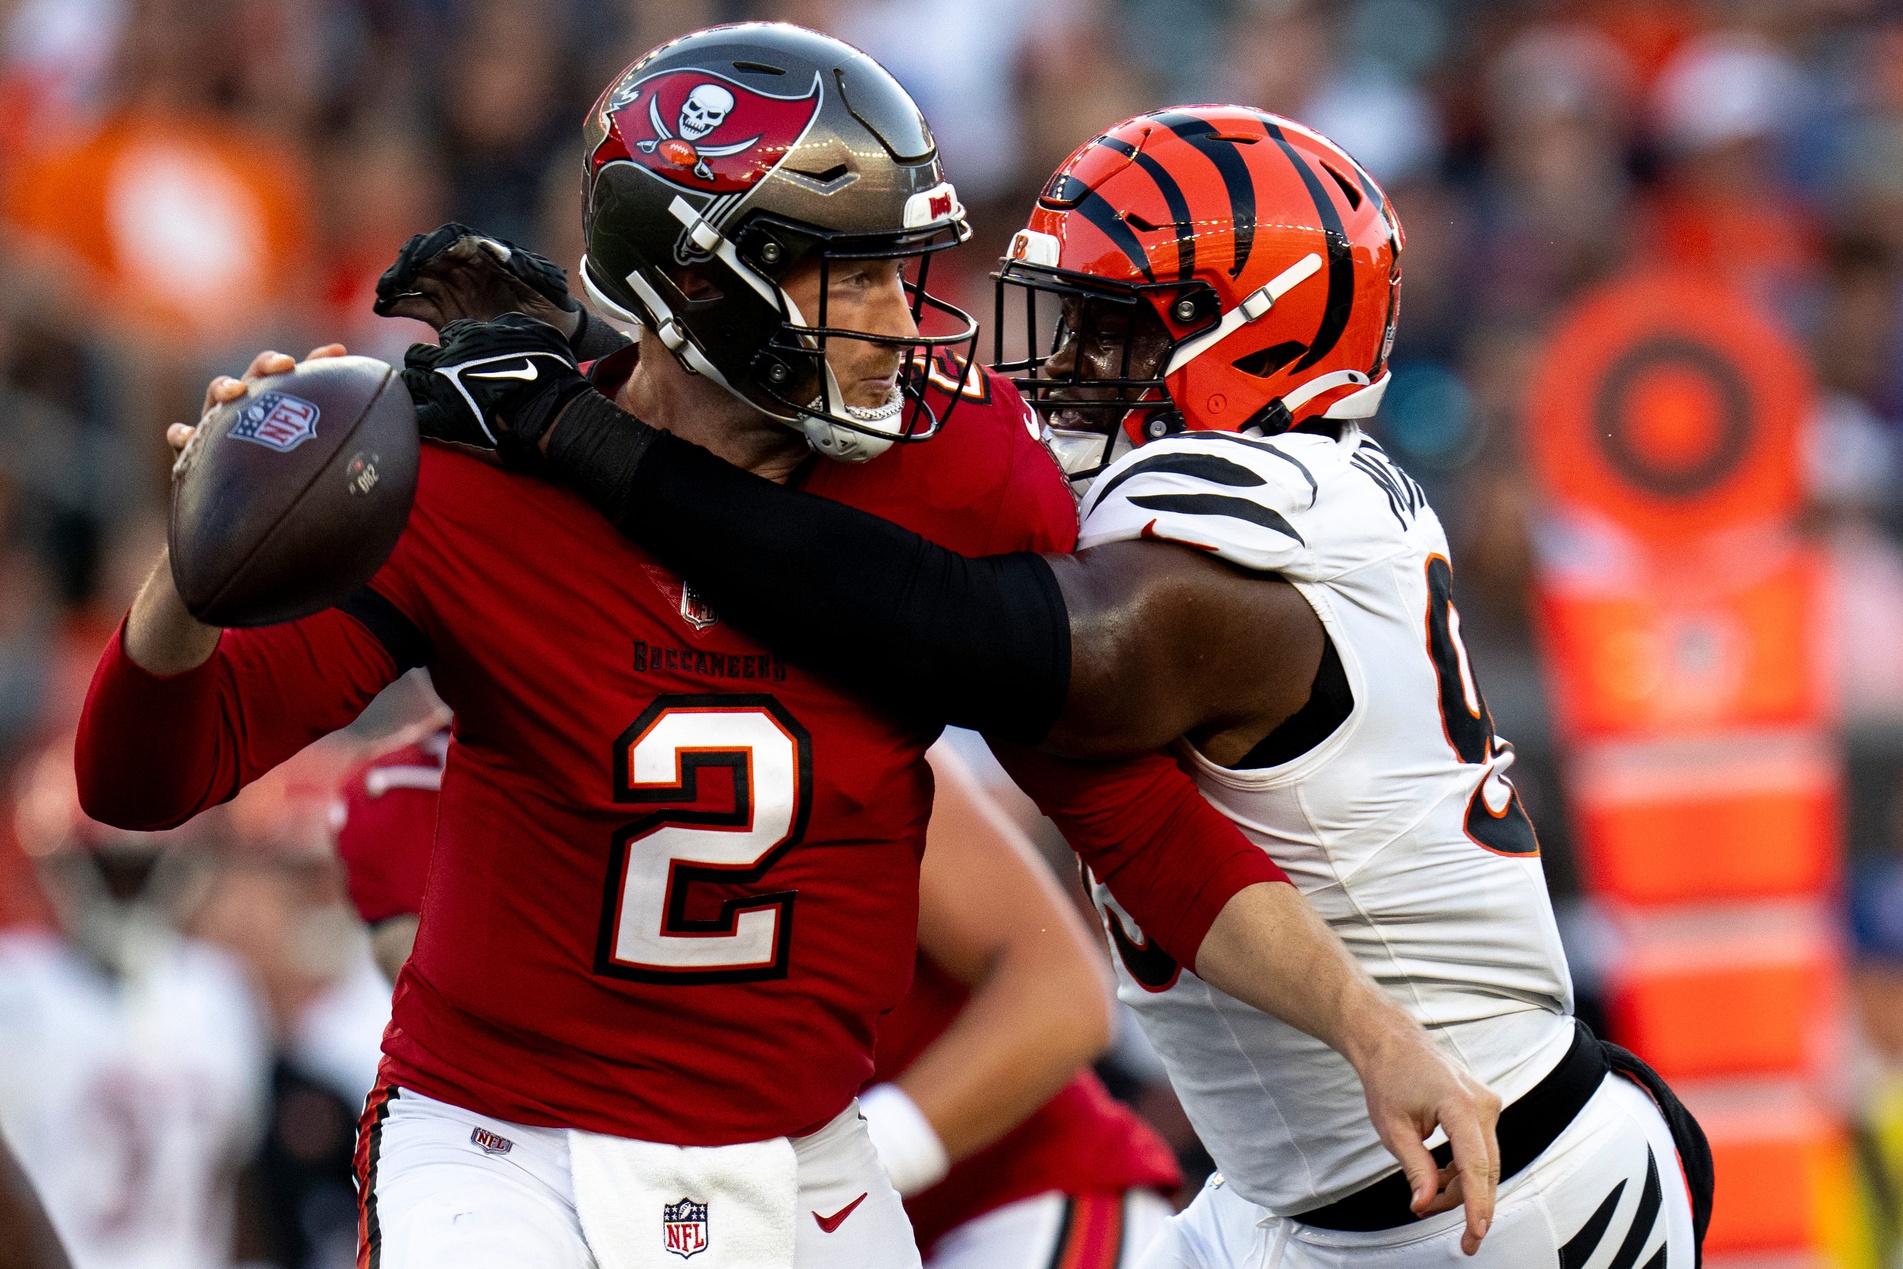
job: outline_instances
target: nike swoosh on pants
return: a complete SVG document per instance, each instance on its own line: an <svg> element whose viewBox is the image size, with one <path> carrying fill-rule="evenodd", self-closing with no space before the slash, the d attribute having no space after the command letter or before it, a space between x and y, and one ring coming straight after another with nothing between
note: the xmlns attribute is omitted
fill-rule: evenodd
<svg viewBox="0 0 1903 1269"><path fill-rule="evenodd" d="M831 1216L822 1216L815 1211L811 1213L820 1229L827 1234L835 1232L839 1227L864 1200L869 1195L863 1192L860 1196Z"/></svg>

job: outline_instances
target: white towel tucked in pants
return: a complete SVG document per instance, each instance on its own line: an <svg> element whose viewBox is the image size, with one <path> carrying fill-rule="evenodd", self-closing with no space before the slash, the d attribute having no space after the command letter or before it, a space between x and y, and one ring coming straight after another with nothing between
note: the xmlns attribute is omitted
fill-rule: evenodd
<svg viewBox="0 0 1903 1269"><path fill-rule="evenodd" d="M903 1206L882 1169L854 1104L824 1128L808 1136L698 1152L507 1123L399 1089L371 1135L364 1235L380 1269L854 1269L919 1269L920 1262ZM716 1154L739 1165L705 1193L665 1189ZM636 1157L661 1159L665 1178L624 1179L623 1164ZM690 1203L671 1223L662 1208ZM791 1166L795 1189L786 1197L784 1166ZM729 1259L722 1256L789 1255L790 1259ZM624 1184L635 1191L625 1203L616 1200ZM724 1154L739 1148L748 1158Z"/></svg>

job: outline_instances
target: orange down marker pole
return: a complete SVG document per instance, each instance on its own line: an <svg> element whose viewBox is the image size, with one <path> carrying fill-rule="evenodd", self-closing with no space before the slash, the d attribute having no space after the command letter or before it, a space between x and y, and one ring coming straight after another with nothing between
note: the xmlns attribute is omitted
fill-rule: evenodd
<svg viewBox="0 0 1903 1269"><path fill-rule="evenodd" d="M1542 528L1537 610L1587 887L1618 933L1607 998L1616 1038L1653 1062L1706 1125L1717 1166L1717 1197L1707 1248L1716 1269L1727 1253L1821 1252L1831 1222L1842 1218L1842 1125L1817 1094L1820 1078L1838 1058L1844 962L1827 898L1838 872L1840 774L1812 625L1822 570L1793 527L1801 499L1797 432L1810 396L1805 365L1786 337L1737 296L1701 279L1644 276L1614 283L1584 299L1554 333L1534 385L1529 441L1550 517Z"/></svg>

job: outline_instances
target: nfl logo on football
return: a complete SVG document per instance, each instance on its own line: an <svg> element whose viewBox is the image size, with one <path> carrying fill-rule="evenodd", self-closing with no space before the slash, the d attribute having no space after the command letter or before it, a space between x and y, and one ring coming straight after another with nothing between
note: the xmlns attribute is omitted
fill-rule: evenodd
<svg viewBox="0 0 1903 1269"><path fill-rule="evenodd" d="M666 1251L687 1259L708 1248L708 1206L684 1197L677 1203L663 1205L663 1246Z"/></svg>
<svg viewBox="0 0 1903 1269"><path fill-rule="evenodd" d="M315 436L315 425L319 416L319 407L308 401L287 394L266 391L247 404L230 430L230 435L286 453Z"/></svg>

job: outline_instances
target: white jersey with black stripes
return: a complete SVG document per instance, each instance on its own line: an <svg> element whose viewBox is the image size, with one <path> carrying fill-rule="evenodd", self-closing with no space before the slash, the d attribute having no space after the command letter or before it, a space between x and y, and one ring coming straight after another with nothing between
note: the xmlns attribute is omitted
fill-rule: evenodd
<svg viewBox="0 0 1903 1269"><path fill-rule="evenodd" d="M1346 720L1311 750L1277 767L1229 770L1182 745L1206 796L1279 863L1375 979L1508 1104L1532 1087L1564 1057L1573 1036L1571 984L1531 828L1507 775L1513 750L1496 735L1459 635L1445 533L1417 484L1350 422L1338 438L1297 432L1266 440L1203 431L1141 446L1105 471L1083 502L1080 549L1139 537L1180 542L1292 582L1314 608L1338 654L1354 701ZM1107 928L1119 951L1120 996L1137 1010L1197 1130L1230 1187L1249 1201L1283 1216L1323 1206L1399 1168L1375 1136L1353 1068L1322 1043L1221 993L1156 951L1099 886Z"/></svg>

